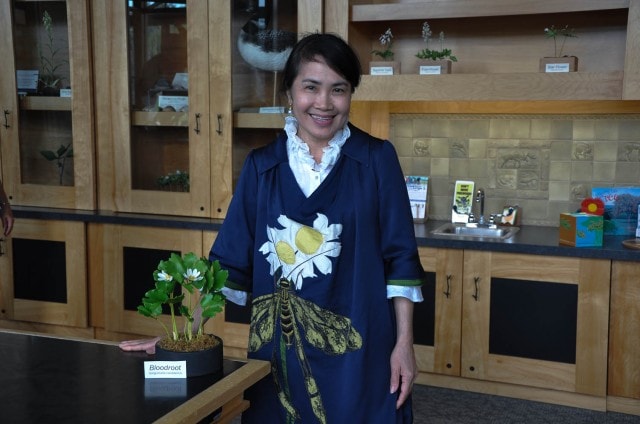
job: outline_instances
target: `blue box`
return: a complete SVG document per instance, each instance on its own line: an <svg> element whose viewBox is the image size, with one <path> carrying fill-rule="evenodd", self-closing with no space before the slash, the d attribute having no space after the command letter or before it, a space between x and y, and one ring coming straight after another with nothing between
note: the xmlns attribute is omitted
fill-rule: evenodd
<svg viewBox="0 0 640 424"><path fill-rule="evenodd" d="M568 245L576 247L595 247L602 246L603 242L603 217L599 215L595 215L583 213L560 213L559 238L559 244Z"/></svg>
<svg viewBox="0 0 640 424"><path fill-rule="evenodd" d="M592 190L592 197L601 199L605 205L604 226L604 235L635 235L638 219L638 206L640 202L640 187L620 187L598 188L593 187Z"/></svg>

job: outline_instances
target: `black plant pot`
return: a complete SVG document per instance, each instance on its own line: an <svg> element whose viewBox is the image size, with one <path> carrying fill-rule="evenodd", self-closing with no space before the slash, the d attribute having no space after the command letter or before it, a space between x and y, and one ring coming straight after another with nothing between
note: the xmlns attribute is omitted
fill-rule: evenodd
<svg viewBox="0 0 640 424"><path fill-rule="evenodd" d="M215 346L206 350L190 352L180 352L167 350L156 344L156 348L155 359L159 361L186 361L187 367L187 377L193 377L217 373L222 369L223 363L223 341L218 336L212 335L220 342Z"/></svg>

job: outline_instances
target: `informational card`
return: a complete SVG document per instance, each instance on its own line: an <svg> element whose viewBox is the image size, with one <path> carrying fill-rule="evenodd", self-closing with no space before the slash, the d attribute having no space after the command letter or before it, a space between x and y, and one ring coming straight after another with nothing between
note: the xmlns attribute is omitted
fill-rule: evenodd
<svg viewBox="0 0 640 424"><path fill-rule="evenodd" d="M145 361L144 366L145 378L187 378L186 361Z"/></svg>
<svg viewBox="0 0 640 424"><path fill-rule="evenodd" d="M188 110L188 96L180 96L162 95L158 95L158 107L163 111L176 111L183 112Z"/></svg>
<svg viewBox="0 0 640 424"><path fill-rule="evenodd" d="M409 197L413 219L418 222L422 222L426 220L428 215L428 186L429 176L406 176L405 180Z"/></svg>
<svg viewBox="0 0 640 424"><path fill-rule="evenodd" d="M20 91L32 92L36 92L37 90L39 78L39 70L16 70L17 89Z"/></svg>

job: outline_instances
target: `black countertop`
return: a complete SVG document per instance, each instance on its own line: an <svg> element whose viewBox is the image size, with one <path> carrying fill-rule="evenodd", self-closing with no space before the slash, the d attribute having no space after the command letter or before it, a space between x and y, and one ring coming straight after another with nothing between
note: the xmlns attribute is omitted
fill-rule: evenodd
<svg viewBox="0 0 640 424"><path fill-rule="evenodd" d="M452 248L517 253L537 254L551 256L577 257L632 261L640 260L640 251L624 247L622 241L635 238L631 236L605 236L603 247L575 247L558 245L558 227L532 226L522 226L514 236L506 240L470 240L452 239L447 236L437 236L430 232L446 221L428 221L423 224L415 224L415 231L418 245L422 247ZM56 220L65 220L98 223L189 229L215 231L219 229L222 223L220 219L201 218L103 211L42 208L14 206L13 209L16 219L22 218Z"/></svg>

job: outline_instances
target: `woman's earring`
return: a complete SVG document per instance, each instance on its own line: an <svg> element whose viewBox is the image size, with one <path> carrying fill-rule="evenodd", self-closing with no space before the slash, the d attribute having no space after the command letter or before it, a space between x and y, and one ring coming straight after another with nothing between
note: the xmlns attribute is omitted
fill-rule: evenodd
<svg viewBox="0 0 640 424"><path fill-rule="evenodd" d="M290 102L287 110L287 113L290 117L292 114L292 102Z"/></svg>

